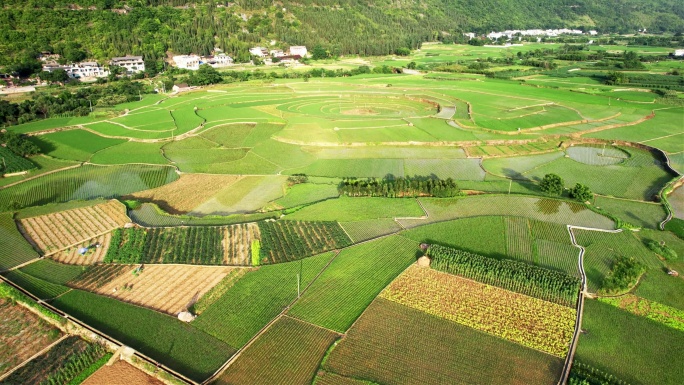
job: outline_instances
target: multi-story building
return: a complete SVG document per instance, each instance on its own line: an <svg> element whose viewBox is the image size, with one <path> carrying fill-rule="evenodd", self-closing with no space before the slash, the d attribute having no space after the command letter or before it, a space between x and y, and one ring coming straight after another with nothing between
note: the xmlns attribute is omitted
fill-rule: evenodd
<svg viewBox="0 0 684 385"><path fill-rule="evenodd" d="M144 61L142 56L126 56L124 57L118 57L112 58L110 64L113 66L117 66L125 68L128 74L132 74L146 71Z"/></svg>
<svg viewBox="0 0 684 385"><path fill-rule="evenodd" d="M172 57L177 67L182 69L195 70L199 69L201 61L200 57L196 55L180 55Z"/></svg>
<svg viewBox="0 0 684 385"><path fill-rule="evenodd" d="M43 71L52 72L58 70L64 70L70 78L77 79L99 78L108 76L111 72L106 68L101 66L96 62L82 62L78 63L73 63L69 65L63 65L49 64L43 65Z"/></svg>
<svg viewBox="0 0 684 385"><path fill-rule="evenodd" d="M233 64L233 59L229 56L223 53L219 53L213 56L202 57L202 63L207 64L215 68L227 67Z"/></svg>

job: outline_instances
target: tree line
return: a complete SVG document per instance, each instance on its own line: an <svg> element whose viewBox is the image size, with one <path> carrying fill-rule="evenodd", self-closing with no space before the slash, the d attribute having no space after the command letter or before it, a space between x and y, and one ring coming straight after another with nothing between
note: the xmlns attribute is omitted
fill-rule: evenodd
<svg viewBox="0 0 684 385"><path fill-rule="evenodd" d="M451 197L459 195L461 192L454 180L450 178L442 179L431 177L398 177L388 176L381 179L372 178L361 180L354 178L346 178L342 180L338 186L338 192L342 195L356 197L363 196L386 197L394 198L403 197L429 196L440 197Z"/></svg>

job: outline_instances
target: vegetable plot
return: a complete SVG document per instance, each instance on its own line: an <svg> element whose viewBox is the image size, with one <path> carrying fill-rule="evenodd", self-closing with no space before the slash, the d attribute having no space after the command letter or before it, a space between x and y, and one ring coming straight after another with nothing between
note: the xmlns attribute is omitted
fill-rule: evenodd
<svg viewBox="0 0 684 385"><path fill-rule="evenodd" d="M412 265L380 294L380 297L450 320L561 358L565 356L574 330L576 311L567 307L441 272Z"/></svg>
<svg viewBox="0 0 684 385"><path fill-rule="evenodd" d="M352 244L351 240L337 222L329 221L314 222L292 221L285 220L272 222L267 221L259 222L259 226L261 234L261 263L274 263L291 261L322 253L326 251L346 247Z"/></svg>
<svg viewBox="0 0 684 385"><path fill-rule="evenodd" d="M428 250L428 254L432 260L431 266L437 270L466 277L488 284L501 287L509 290L528 295L566 306L573 307L576 301L580 287L580 282L578 278L559 272L538 267L521 262L509 260L501 260L490 258L456 249L435 245L431 245Z"/></svg>

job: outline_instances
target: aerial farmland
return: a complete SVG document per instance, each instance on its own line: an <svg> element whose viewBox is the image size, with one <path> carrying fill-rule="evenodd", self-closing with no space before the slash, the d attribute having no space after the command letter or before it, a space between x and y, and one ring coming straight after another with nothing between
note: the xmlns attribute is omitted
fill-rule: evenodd
<svg viewBox="0 0 684 385"><path fill-rule="evenodd" d="M368 384L593 384L681 385L684 363L684 122L681 86L674 101L646 88L629 89L596 83L589 77L523 76L505 79L477 74L424 71L335 77L261 79L199 87L183 92L148 94L83 118L49 118L5 128L39 147L41 153L25 158L0 147L6 163L0 188L0 384L104 384L112 377L130 378L130 383L359 385ZM441 55L462 55L461 49L432 44L410 58L423 64ZM374 65L392 65L395 59L385 58Z"/></svg>

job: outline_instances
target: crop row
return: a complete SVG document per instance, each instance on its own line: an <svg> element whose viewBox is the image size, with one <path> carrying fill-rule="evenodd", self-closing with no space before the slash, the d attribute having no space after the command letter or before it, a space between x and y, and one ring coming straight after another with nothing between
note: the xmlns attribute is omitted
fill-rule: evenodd
<svg viewBox="0 0 684 385"><path fill-rule="evenodd" d="M538 267L521 262L510 260L490 258L460 250L436 245L431 245L427 253L432 260L431 266L438 270L459 275L489 284L563 305L572 307L576 302L580 286L579 279L560 272Z"/></svg>
<svg viewBox="0 0 684 385"><path fill-rule="evenodd" d="M75 354L66 357L57 370L49 375L42 384L49 385L59 385L68 383L95 362L105 355L106 350L102 345L96 344L89 344L86 348Z"/></svg>
<svg viewBox="0 0 684 385"><path fill-rule="evenodd" d="M145 262L158 263L183 263L213 265L219 265L223 263L223 228L217 227L190 227L186 228L157 228L148 230L144 250Z"/></svg>
<svg viewBox="0 0 684 385"><path fill-rule="evenodd" d="M101 357L105 354L105 350L101 345L90 344L78 337L74 336L70 336L58 343L45 353L35 358L14 372L8 377L4 379L3 383L12 384L66 384L92 363Z"/></svg>
<svg viewBox="0 0 684 385"><path fill-rule="evenodd" d="M223 263L223 242L224 230L220 227L188 227L186 228L158 228L148 229L138 228L118 229L113 232L112 238L105 262L128 263L180 263L218 265Z"/></svg>
<svg viewBox="0 0 684 385"><path fill-rule="evenodd" d="M91 239L98 235L124 225L128 220L125 214L125 209L123 205L115 200L89 207L75 209L22 219L19 221L27 234L44 252L48 254Z"/></svg>
<svg viewBox="0 0 684 385"><path fill-rule="evenodd" d="M75 279L68 283L69 286L78 287L82 287L92 291L101 287L116 277L122 274L126 270L131 268L125 265L103 265L97 268L91 267L85 271Z"/></svg>
<svg viewBox="0 0 684 385"><path fill-rule="evenodd" d="M675 308L642 298L636 296L632 294L628 294L620 297L600 297L599 301L607 303L619 308L626 310L631 313L644 317L681 331L684 331L684 310Z"/></svg>
<svg viewBox="0 0 684 385"><path fill-rule="evenodd" d="M559 357L565 357L574 328L576 310L524 295L430 269L425 269L412 265L381 293L381 297L497 336Z"/></svg>
<svg viewBox="0 0 684 385"><path fill-rule="evenodd" d="M31 161L23 157L16 154L10 150L4 147L0 147L0 174L7 174L11 173L24 171L32 169L36 167Z"/></svg>
<svg viewBox="0 0 684 385"><path fill-rule="evenodd" d="M261 238L261 245L260 254L263 263L276 263L296 260L330 250L337 249L349 246L352 242L338 223L331 221L312 222L294 221L265 221L259 223Z"/></svg>
<svg viewBox="0 0 684 385"><path fill-rule="evenodd" d="M49 174L33 180L29 180L12 187L0 190L0 211L57 202L64 202L79 199L85 200L102 197L107 198L113 198L139 191L155 188L179 179L173 168L156 166L140 165L102 166L85 165L80 167Z"/></svg>

